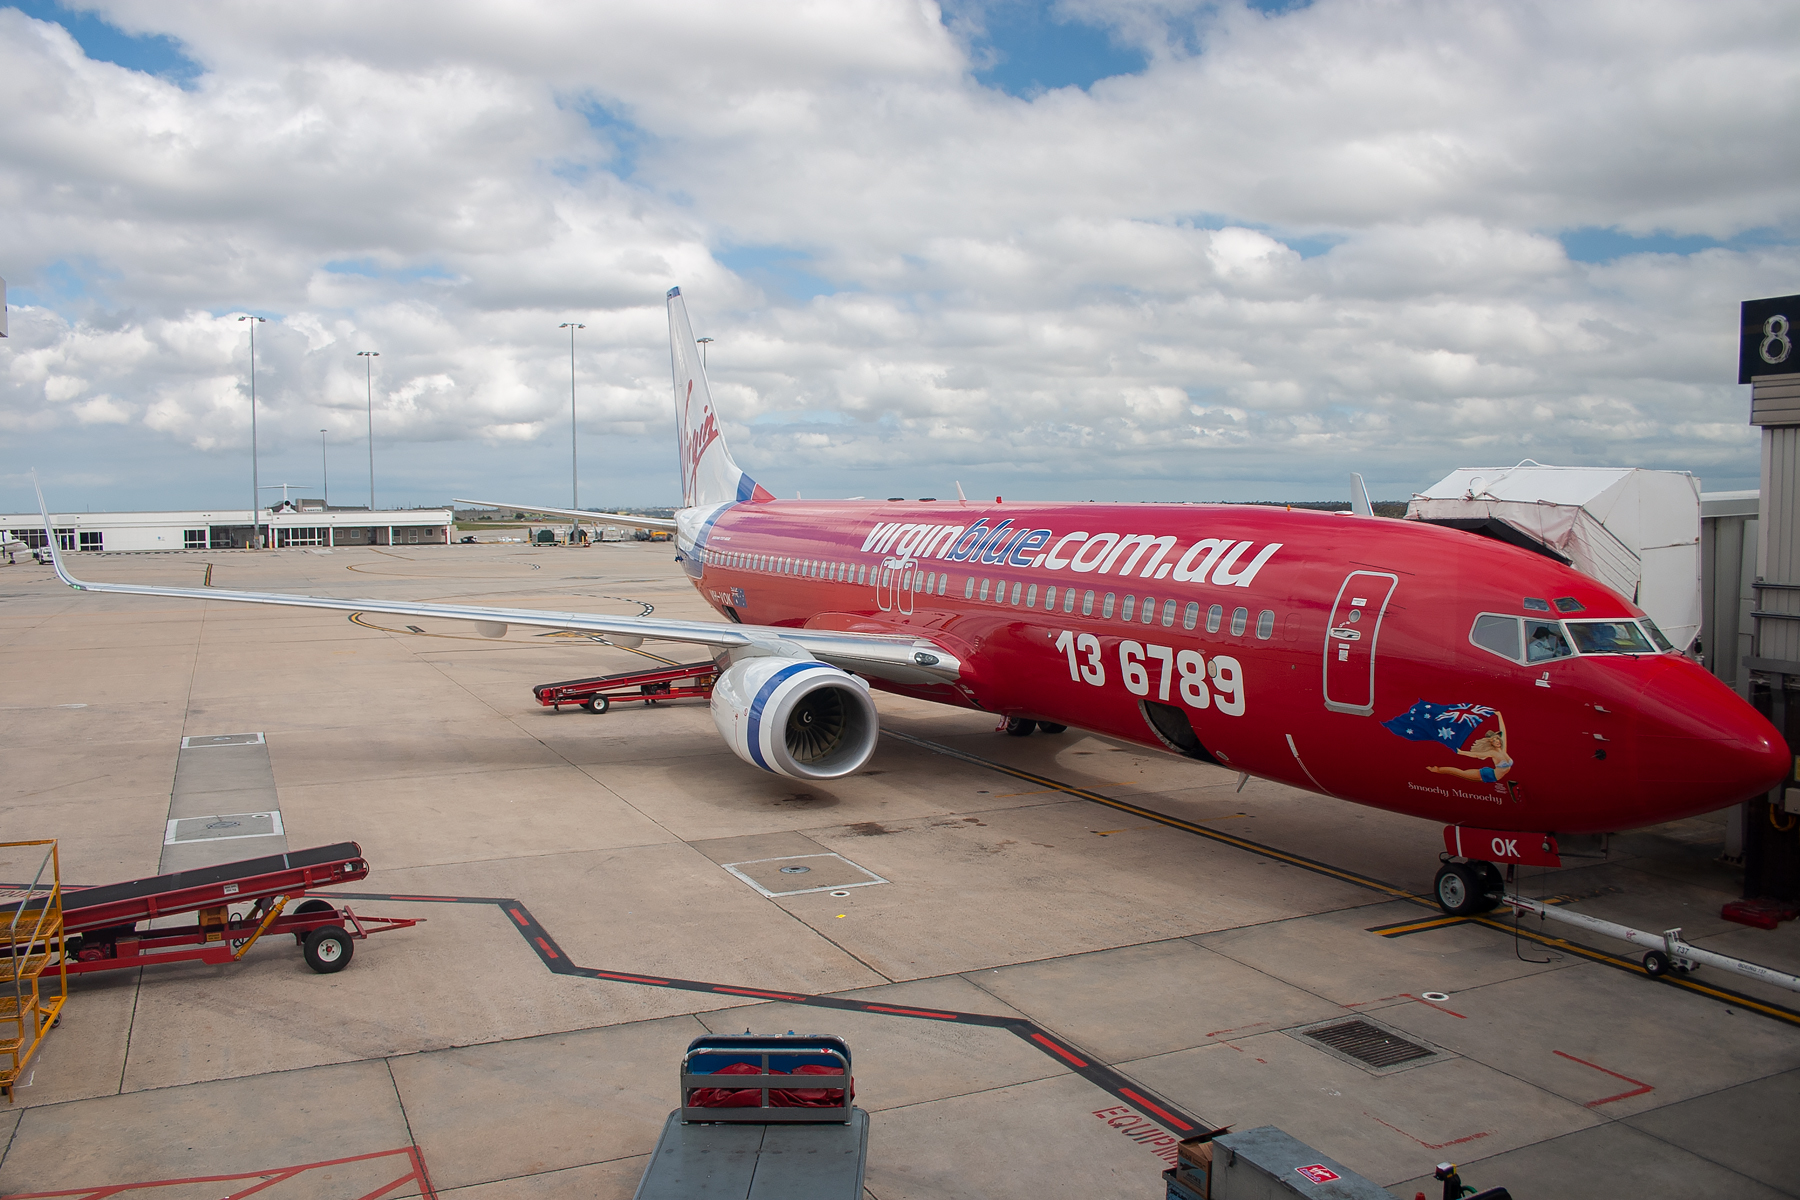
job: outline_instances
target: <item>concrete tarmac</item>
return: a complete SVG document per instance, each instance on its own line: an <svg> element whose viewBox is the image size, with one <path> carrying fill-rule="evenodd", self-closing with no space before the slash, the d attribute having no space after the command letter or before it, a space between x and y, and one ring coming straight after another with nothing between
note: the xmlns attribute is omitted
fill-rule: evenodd
<svg viewBox="0 0 1800 1200"><path fill-rule="evenodd" d="M799 784L744 765L722 745L704 703L619 704L604 716L539 708L530 685L647 666L647 658L579 637L514 630L498 641L451 623L75 593L25 563L0 569L0 840L58 838L65 883L96 885L155 873L166 849L183 739L262 733L269 763L202 806L228 815L277 812L291 848L357 840L374 868L352 908L426 922L359 942L344 972L314 975L290 941L268 941L231 966L166 965L85 976L0 1122L0 1196L178 1180L158 1200L199 1200L258 1186L266 1199L426 1194L495 1200L631 1196L675 1094L679 1052L701 1032L836 1032L853 1046L858 1103L872 1114L867 1189L876 1198L1161 1196L1163 1155L1182 1126L1274 1124L1401 1196L1439 1195L1432 1165L1455 1160L1469 1183L1529 1196L1800 1196L1800 1018L1796 996L1715 971L1661 983L1632 968L1623 943L1534 941L1538 922L1441 923L1424 903L1441 845L1438 826L1302 793L1080 734L999 736L992 718L877 694L886 735L863 773L827 784ZM663 543L568 549L504 545L77 556L77 571L116 581L220 587L708 617ZM1524 880L1530 894L1573 896L1576 909L1796 972L1800 930L1754 931L1718 919L1737 889L1715 816L1615 837L1609 854ZM1305 1035L1358 1017L1421 1048L1416 1060L1373 1069ZM0 881L18 879L27 856L0 849ZM647 644L680 661L699 652Z"/></svg>

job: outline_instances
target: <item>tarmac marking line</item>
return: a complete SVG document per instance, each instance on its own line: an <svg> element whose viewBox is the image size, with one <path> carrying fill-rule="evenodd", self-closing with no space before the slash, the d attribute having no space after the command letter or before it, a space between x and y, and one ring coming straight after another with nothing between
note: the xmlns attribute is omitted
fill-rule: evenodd
<svg viewBox="0 0 1800 1200"><path fill-rule="evenodd" d="M1390 1123L1365 1111L1365 1115L1393 1131L1400 1134L1424 1148L1434 1151L1474 1141L1489 1136L1492 1131L1484 1131L1436 1144L1428 1143Z"/></svg>
<svg viewBox="0 0 1800 1200"><path fill-rule="evenodd" d="M1456 1012L1442 1005L1408 993L1402 993L1402 997L1410 999L1460 1019L1467 1019L1465 1015Z"/></svg>
<svg viewBox="0 0 1800 1200"><path fill-rule="evenodd" d="M259 1180L257 1184L226 1196L226 1200L240 1200L275 1184L285 1182L309 1171L401 1155L405 1156L411 1169L391 1182L363 1196L358 1200L374 1200L408 1183L417 1183L422 1200L437 1200L421 1153L416 1144L405 1147L274 1169L231 1174L142 1181L132 1183L29 1193L10 1193L7 1200L49 1200L62 1197L79 1197L83 1200L99 1200L142 1189L249 1180Z"/></svg>
<svg viewBox="0 0 1800 1200"><path fill-rule="evenodd" d="M1122 1089L1124 1096L1171 1124L1180 1132L1187 1132L1193 1127L1131 1089Z"/></svg>
<svg viewBox="0 0 1800 1200"><path fill-rule="evenodd" d="M1553 1054L1599 1071L1622 1081L1636 1085L1636 1089L1586 1103L1586 1107L1592 1108L1619 1100L1649 1093L1654 1090L1653 1086L1556 1049Z"/></svg>
<svg viewBox="0 0 1800 1200"><path fill-rule="evenodd" d="M954 1021L958 1019L958 1014L944 1013L921 1010L890 1007L870 1004L866 1007L866 1011L933 1019L948 1020Z"/></svg>
<svg viewBox="0 0 1800 1200"><path fill-rule="evenodd" d="M880 732L897 740L1029 782L1039 783L1074 797L1113 808L1229 846L1359 886L1396 899L1435 909L1435 900L1360 873L1271 847L1253 840L1213 830L1196 823L1006 765L943 744L884 728ZM1523 928L1518 924L1483 915L1462 920L1649 979L1640 962ZM1691 991L1790 1025L1800 1026L1800 1011L1723 988L1670 974L1654 979L1659 984Z"/></svg>
<svg viewBox="0 0 1800 1200"><path fill-rule="evenodd" d="M1041 1033L1031 1033L1030 1040L1038 1043L1079 1068L1089 1066L1086 1062Z"/></svg>

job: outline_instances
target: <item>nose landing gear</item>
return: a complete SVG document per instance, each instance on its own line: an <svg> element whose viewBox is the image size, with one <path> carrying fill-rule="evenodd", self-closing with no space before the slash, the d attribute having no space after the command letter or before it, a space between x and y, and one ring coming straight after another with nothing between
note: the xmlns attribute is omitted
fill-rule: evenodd
<svg viewBox="0 0 1800 1200"><path fill-rule="evenodd" d="M1493 863L1482 861L1452 862L1441 865L1434 882L1434 897L1442 910L1449 916L1470 916L1493 909L1498 903L1505 887L1501 874Z"/></svg>

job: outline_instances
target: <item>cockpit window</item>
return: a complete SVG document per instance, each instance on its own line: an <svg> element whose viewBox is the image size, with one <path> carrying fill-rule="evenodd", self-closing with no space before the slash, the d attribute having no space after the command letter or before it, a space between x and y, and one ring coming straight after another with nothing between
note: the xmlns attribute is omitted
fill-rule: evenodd
<svg viewBox="0 0 1800 1200"><path fill-rule="evenodd" d="M1674 651L1674 647L1654 622L1647 617L1640 619L1639 623L1649 635L1653 643L1663 652Z"/></svg>
<svg viewBox="0 0 1800 1200"><path fill-rule="evenodd" d="M1524 597L1523 603L1524 610L1531 611L1546 612L1550 611L1549 601L1545 599L1532 597Z"/></svg>
<svg viewBox="0 0 1800 1200"><path fill-rule="evenodd" d="M1620 620L1616 621L1584 621L1567 623L1568 630L1581 654L1643 654L1656 653L1657 649L1635 621Z"/></svg>
<svg viewBox="0 0 1800 1200"><path fill-rule="evenodd" d="M1563 633L1560 625L1554 622L1526 620L1526 662L1535 663L1571 656L1573 651Z"/></svg>
<svg viewBox="0 0 1800 1200"><path fill-rule="evenodd" d="M1554 604L1559 613L1570 613L1584 611L1586 607L1576 598L1569 596L1555 598Z"/></svg>
<svg viewBox="0 0 1800 1200"><path fill-rule="evenodd" d="M1469 636L1471 643L1485 650L1515 662L1520 661L1522 654L1521 623L1519 618L1513 616L1485 613L1477 615Z"/></svg>

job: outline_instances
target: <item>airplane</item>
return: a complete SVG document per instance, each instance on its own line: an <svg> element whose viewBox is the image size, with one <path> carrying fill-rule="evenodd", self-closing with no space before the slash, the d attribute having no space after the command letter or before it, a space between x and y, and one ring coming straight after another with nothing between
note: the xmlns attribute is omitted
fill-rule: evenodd
<svg viewBox="0 0 1800 1200"><path fill-rule="evenodd" d="M1445 823L1435 897L1447 914L1465 915L1494 907L1503 886L1499 865L1560 865L1556 836L1623 830L1716 810L1772 789L1793 769L1782 735L1738 695L1670 644L1638 606L1562 563L1474 534L1370 514L1364 491L1354 515L1218 504L982 503L959 500L778 500L739 468L726 447L679 288L667 292L683 504L673 522L678 562L720 622L80 581L53 555L57 575L76 590L453 619L498 638L512 625L585 631L630 648L649 640L704 646L721 666L710 709L725 743L749 765L803 781L833 780L861 769L875 749L879 723L870 688L1001 716L1015 736L1072 727L1335 798ZM663 520L606 514L606 520L666 529ZM536 506L532 511L590 518L600 515Z"/></svg>

